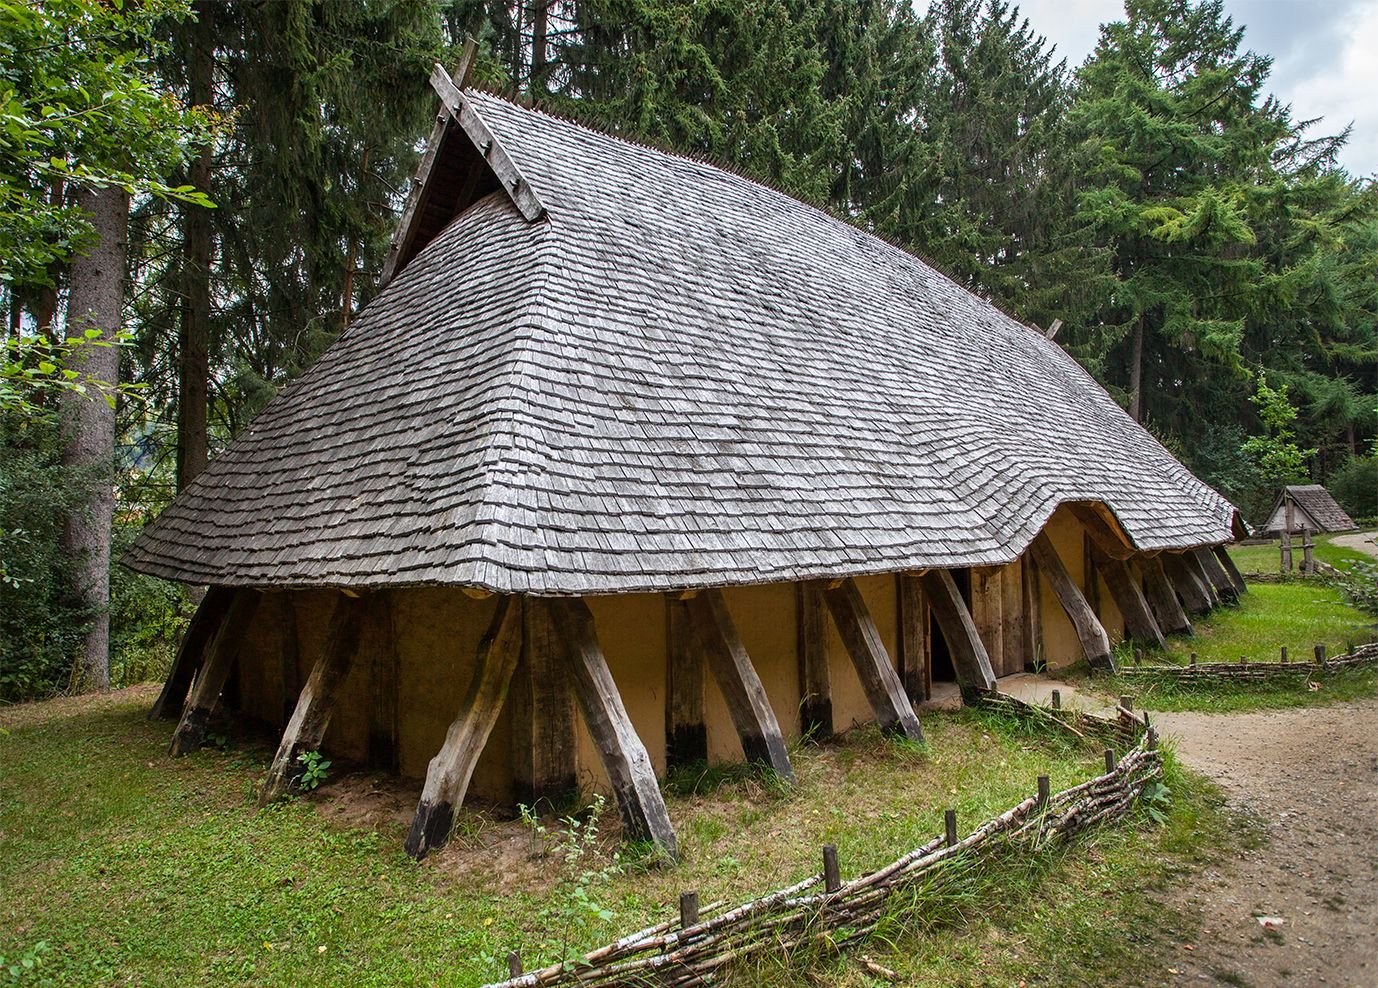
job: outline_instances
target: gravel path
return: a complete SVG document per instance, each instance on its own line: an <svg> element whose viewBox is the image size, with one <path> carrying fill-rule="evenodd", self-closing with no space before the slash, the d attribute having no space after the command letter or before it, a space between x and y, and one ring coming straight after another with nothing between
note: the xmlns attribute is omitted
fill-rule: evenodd
<svg viewBox="0 0 1378 988"><path fill-rule="evenodd" d="M1198 983L1261 986L1323 985L1368 988L1378 985L1378 699L1312 709L1225 715L1185 713L1155 715L1158 728L1175 739L1183 763L1218 780L1233 805L1255 814L1267 831L1267 844L1201 874L1170 897L1174 906L1200 913L1204 932L1199 943L1180 946L1165 962L1164 984Z"/></svg>
<svg viewBox="0 0 1378 988"><path fill-rule="evenodd" d="M1378 536L1378 532L1369 531L1356 533L1337 535L1332 538L1332 544L1354 549L1368 554L1378 559Z"/></svg>

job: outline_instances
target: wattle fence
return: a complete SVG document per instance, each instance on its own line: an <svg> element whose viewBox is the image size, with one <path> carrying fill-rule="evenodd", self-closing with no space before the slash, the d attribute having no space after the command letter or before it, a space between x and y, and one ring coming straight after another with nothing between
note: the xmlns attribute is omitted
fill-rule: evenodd
<svg viewBox="0 0 1378 988"><path fill-rule="evenodd" d="M1040 777L1036 793L960 837L954 810L945 813L945 832L877 870L841 882L836 849L827 845L822 852L823 870L797 883L727 909L723 903L698 909L696 892L682 895L680 915L589 952L580 961L561 963L523 974L519 956L508 956L513 977L485 988L534 988L538 986L699 985L710 983L732 966L763 955L787 956L802 950L842 951L866 941L892 908L897 893L918 889L942 869L1004 853L1033 855L1084 830L1127 815L1148 785L1161 777L1162 765L1156 735L1149 725L1121 707L1118 718L1103 718L1072 710L1048 710L1000 693L989 693L985 703L1020 717L1051 721L1081 738L1132 744L1122 758L1105 749L1106 772L1081 784L1052 794L1046 776Z"/></svg>

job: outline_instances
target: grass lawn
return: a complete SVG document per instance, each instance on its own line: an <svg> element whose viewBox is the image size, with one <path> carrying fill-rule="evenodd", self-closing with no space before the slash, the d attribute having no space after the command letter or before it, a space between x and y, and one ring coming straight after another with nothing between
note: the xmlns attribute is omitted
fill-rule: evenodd
<svg viewBox="0 0 1378 988"><path fill-rule="evenodd" d="M1243 574L1260 573L1280 574L1280 543L1275 541L1267 544L1229 546L1228 553ZM1314 537L1315 544L1314 553L1316 559L1340 569L1348 569L1355 562L1373 563L1375 558L1356 549L1333 544L1334 534L1322 534ZM1300 540L1296 538L1293 543L1294 565L1299 567L1303 557Z"/></svg>
<svg viewBox="0 0 1378 988"><path fill-rule="evenodd" d="M254 744L172 760L163 755L170 727L143 719L152 694L67 699L0 712L0 953L10 963L37 958L41 966L20 972L18 983L57 985L473 985L503 974L507 950L518 947L530 968L671 915L681 890L699 889L702 901L744 899L816 871L822 843L838 844L844 876L879 865L941 831L942 810L954 806L965 830L1032 791L1037 774L1049 774L1056 789L1096 774L1099 757L1061 743L1037 741L998 719L968 712L927 716L928 747L890 741L864 730L843 743L795 752L799 787L785 795L753 779L735 779L707 793L669 797L684 860L676 869L654 869L617 855L609 830L563 865L560 824L548 819L543 838L515 823L466 812L453 845L418 866L402 854L403 822L391 818L351 823L339 811L346 780L312 797L257 811L252 795L270 754ZM1168 827L1139 823L1095 834L1068 860L985 870L932 893L896 952L877 942L869 953L921 983L1062 984L1086 979L1136 984L1144 923L1179 923L1141 893L1171 873L1235 840L1212 791L1177 776L1176 803ZM814 972L815 984L863 984L854 961L833 959ZM755 982L797 983L790 972L750 974ZM574 879L581 874L596 911L577 898Z"/></svg>

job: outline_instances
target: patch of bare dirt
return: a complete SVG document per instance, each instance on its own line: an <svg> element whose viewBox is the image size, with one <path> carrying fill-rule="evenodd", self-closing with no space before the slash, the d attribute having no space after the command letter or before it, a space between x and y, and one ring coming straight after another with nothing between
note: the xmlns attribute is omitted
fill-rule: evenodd
<svg viewBox="0 0 1378 988"><path fill-rule="evenodd" d="M1378 983L1378 699L1321 708L1226 715L1183 713L1157 715L1158 728L1177 739L1177 750L1183 763L1218 780L1233 805L1255 815L1268 834L1266 844L1199 875L1168 896L1171 906L1198 913L1204 930L1198 943L1180 946L1166 962L1163 983L1198 982L1252 986L1319 985L1371 988Z"/></svg>

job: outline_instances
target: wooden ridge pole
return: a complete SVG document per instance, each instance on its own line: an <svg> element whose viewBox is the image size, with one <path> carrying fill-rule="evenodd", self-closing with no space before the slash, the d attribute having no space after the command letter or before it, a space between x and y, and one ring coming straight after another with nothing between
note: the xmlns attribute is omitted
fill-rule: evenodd
<svg viewBox="0 0 1378 988"><path fill-rule="evenodd" d="M1107 668L1113 671L1115 667L1109 638L1103 626L1070 576L1046 532L1040 532L1030 545L1030 553L1040 571L1048 580L1078 635L1084 656L1093 668Z"/></svg>
<svg viewBox="0 0 1378 988"><path fill-rule="evenodd" d="M296 757L303 752L317 750L323 740L340 688L348 674L359 651L364 620L371 603L368 597L355 597L340 593L335 605L321 652L303 688L282 737L259 796L259 806L266 805L286 793L298 773Z"/></svg>
<svg viewBox="0 0 1378 988"><path fill-rule="evenodd" d="M922 577L923 587L950 653L959 687L964 703L975 706L980 700L981 691L994 689L995 678L988 654L975 626L970 613L949 570L940 569L927 571Z"/></svg>
<svg viewBox="0 0 1378 988"><path fill-rule="evenodd" d="M873 619L854 580L849 578L823 592L835 625L855 668L876 719L882 730L918 741L923 739L922 729Z"/></svg>
<svg viewBox="0 0 1378 988"><path fill-rule="evenodd" d="M456 809L462 804L475 766L503 707L520 653L523 601L519 596L503 595L497 598L497 606L489 626L478 647L472 679L440 750L430 761L422 792L405 845L408 854L418 860L449 841Z"/></svg>
<svg viewBox="0 0 1378 988"><path fill-rule="evenodd" d="M649 755L631 723L596 636L593 618L586 603L580 598L553 598L547 603L556 633L566 646L576 697L617 799L624 830L628 839L652 841L672 862L677 856L676 840Z"/></svg>
<svg viewBox="0 0 1378 988"><path fill-rule="evenodd" d="M203 664L209 644L224 623L236 591L228 587L212 586L206 592L188 626L161 691L148 715L149 719L172 719L180 716L193 680Z"/></svg>
<svg viewBox="0 0 1378 988"><path fill-rule="evenodd" d="M261 601L262 594L256 590L240 589L234 592L233 599L224 618L219 624L206 649L206 657L192 685L179 722L170 743L169 755L177 757L198 749L204 741L209 721L236 660L247 630Z"/></svg>
<svg viewBox="0 0 1378 988"><path fill-rule="evenodd" d="M718 684L738 732L744 755L748 761L768 766L781 778L791 783L795 780L785 741L763 685L751 662L719 589L711 588L694 595L686 601L691 623L704 651L708 666Z"/></svg>
<svg viewBox="0 0 1378 988"><path fill-rule="evenodd" d="M1194 635L1194 629L1165 571L1161 558L1157 556L1141 556L1138 561L1143 583L1143 590L1161 630L1166 634Z"/></svg>
<svg viewBox="0 0 1378 988"><path fill-rule="evenodd" d="M1135 581L1124 560L1106 557L1093 544L1092 555L1093 563L1100 573L1126 624L1126 628L1131 638L1148 646L1162 648L1166 645L1163 634L1140 587Z"/></svg>
<svg viewBox="0 0 1378 988"><path fill-rule="evenodd" d="M822 597L823 585L816 581L804 581L797 587L799 680L801 697L800 712L800 730L802 736L818 742L833 737L833 723L830 672L827 653L825 604Z"/></svg>

